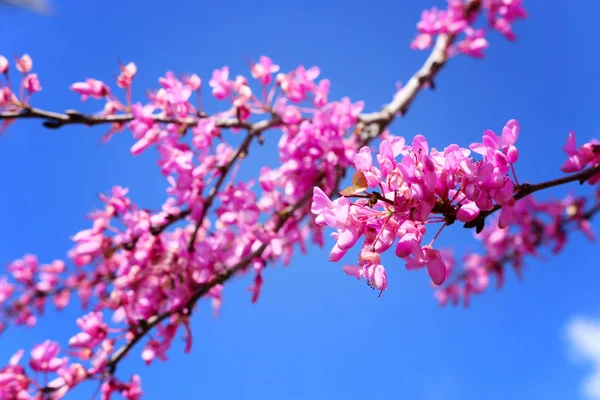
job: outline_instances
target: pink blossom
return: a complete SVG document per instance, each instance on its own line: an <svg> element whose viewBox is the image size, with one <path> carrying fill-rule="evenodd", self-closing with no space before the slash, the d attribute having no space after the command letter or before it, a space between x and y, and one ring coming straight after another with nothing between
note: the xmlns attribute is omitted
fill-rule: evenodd
<svg viewBox="0 0 600 400"><path fill-rule="evenodd" d="M238 77L234 83L234 87L237 92L237 96L234 101L233 105L238 108L245 107L252 97L252 89L248 86L247 81L243 78L238 76Z"/></svg>
<svg viewBox="0 0 600 400"><path fill-rule="evenodd" d="M478 58L484 57L483 51L488 48L489 44L485 37L485 31L482 29L473 30L472 28L468 28L465 30L466 38L458 43L457 43L456 47L457 51L466 55Z"/></svg>
<svg viewBox="0 0 600 400"><path fill-rule="evenodd" d="M201 87L202 81L200 77L196 74L194 74L184 77L183 82L184 84L188 85L191 90L195 91L199 91Z"/></svg>
<svg viewBox="0 0 600 400"><path fill-rule="evenodd" d="M74 347L86 347L91 349L101 343L105 338L109 327L103 321L101 312L92 312L82 317L77 319L77 324L82 331L74 336L69 341L69 346Z"/></svg>
<svg viewBox="0 0 600 400"><path fill-rule="evenodd" d="M0 55L0 73L4 74L8 72L9 68L9 62L5 56Z"/></svg>
<svg viewBox="0 0 600 400"><path fill-rule="evenodd" d="M228 80L229 74L229 68L225 66L219 69L213 71L212 78L209 82L209 86L213 88L212 93L217 99L222 100L230 95L233 82Z"/></svg>
<svg viewBox="0 0 600 400"><path fill-rule="evenodd" d="M414 241L411 256L405 258L407 270L418 269L426 266L429 274L434 284L440 285L446 280L446 267L439 251L432 249L429 245L421 247Z"/></svg>
<svg viewBox="0 0 600 400"><path fill-rule="evenodd" d="M121 65L121 70L120 74L117 78L117 85L122 88L127 89L131 88L132 81L137 73L137 69L136 65L132 62L125 65Z"/></svg>
<svg viewBox="0 0 600 400"><path fill-rule="evenodd" d="M16 97L14 95L8 87L1 87L0 90L0 107L8 105L16 101Z"/></svg>
<svg viewBox="0 0 600 400"><path fill-rule="evenodd" d="M36 345L31 352L31 358L29 364L32 369L39 372L55 372L65 364L66 359L57 358L60 349L58 343L47 340L41 344Z"/></svg>
<svg viewBox="0 0 600 400"><path fill-rule="evenodd" d="M431 47L433 41L433 37L431 34L425 33L419 33L413 40L410 45L411 49L420 50L424 50L430 47Z"/></svg>
<svg viewBox="0 0 600 400"><path fill-rule="evenodd" d="M16 60L16 67L18 71L24 74L26 74L30 72L32 68L32 61L31 57L27 54L25 54Z"/></svg>
<svg viewBox="0 0 600 400"><path fill-rule="evenodd" d="M362 147L359 151L354 158L354 162L357 169L358 170L363 172L366 179L369 187L372 188L377 187L381 180L381 174L379 170L373 166L372 162L372 158L371 151L369 147Z"/></svg>
<svg viewBox="0 0 600 400"><path fill-rule="evenodd" d="M251 71L252 77L259 80L262 85L269 85L272 81L272 74L278 72L280 68L279 65L274 64L270 58L265 56L261 56L258 63L252 65Z"/></svg>
<svg viewBox="0 0 600 400"><path fill-rule="evenodd" d="M141 389L141 379L139 375L135 374L131 378L130 383L125 385L121 390L121 395L127 400L140 400L143 393Z"/></svg>
<svg viewBox="0 0 600 400"><path fill-rule="evenodd" d="M567 142L563 148L567 154L568 158L561 167L562 172L576 172L581 170L587 166L593 166L600 163L600 142L593 140L584 144L577 148L575 138L575 134L571 130L567 139ZM600 174L597 175L587 180L589 184L594 184L600 180Z"/></svg>
<svg viewBox="0 0 600 400"><path fill-rule="evenodd" d="M10 284L5 276L1 277L0 278L0 304L4 303L13 294L15 289L14 285Z"/></svg>
<svg viewBox="0 0 600 400"><path fill-rule="evenodd" d="M34 275L37 271L39 266L37 257L34 255L25 255L22 259L12 262L7 268L9 272L11 272L15 280L22 283L29 284L33 283L33 279Z"/></svg>
<svg viewBox="0 0 600 400"><path fill-rule="evenodd" d="M71 90L72 90L81 95L81 100L84 101L91 97L96 99L100 99L106 97L110 94L110 89L101 81L89 78L84 82L77 82L71 85Z"/></svg>
<svg viewBox="0 0 600 400"><path fill-rule="evenodd" d="M32 94L41 91L42 89L39 79L37 74L28 74L24 79L24 86L27 90L28 92Z"/></svg>
<svg viewBox="0 0 600 400"><path fill-rule="evenodd" d="M131 151L132 155L139 155L150 146L158 141L161 132L153 118L154 107L149 104L143 107L138 103L132 106L132 110L133 120L130 122L129 127L138 141L132 146Z"/></svg>

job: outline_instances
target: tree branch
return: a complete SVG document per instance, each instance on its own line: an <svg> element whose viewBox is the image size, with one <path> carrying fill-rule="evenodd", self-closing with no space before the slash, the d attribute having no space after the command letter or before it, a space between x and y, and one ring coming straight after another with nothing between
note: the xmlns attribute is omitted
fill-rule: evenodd
<svg viewBox="0 0 600 400"><path fill-rule="evenodd" d="M597 202L594 206L589 209L578 218L574 217L564 217L560 225L561 229L564 229L570 222L578 220L591 220L596 214L600 213L600 202ZM515 254L508 254L491 264L486 265L485 269L489 272L493 272L498 269L515 258ZM470 276L468 271L464 271L454 276L453 280L444 284L444 287L448 287L457 284L461 281L466 279ZM543 232L540 232L538 237L534 242L536 247L543 245Z"/></svg>
<svg viewBox="0 0 600 400"><path fill-rule="evenodd" d="M448 59L448 49L455 39L456 35L438 35L434 48L422 67L412 76L406 84L395 96L392 102L383 107L379 112L358 115L357 131L360 135L359 145L364 146L383 132L399 113L404 117L419 92L426 87L434 87L433 81ZM208 282L200 286L184 306L154 316L148 319L130 341L117 350L108 361L109 372L114 373L118 364L146 334L164 320L176 314L189 315L197 301L204 296L214 287L225 282L238 272L248 266L256 257L260 257L269 245L265 243L251 254L225 271L216 275ZM64 114L55 113L33 108L29 108L16 112L0 112L0 119L37 118L47 119L43 126L57 128L70 124L82 124L90 126L109 123L122 123L131 121L134 117L130 114L125 114L110 116L87 116L74 111L69 111ZM279 125L281 121L272 119L252 125L235 119L217 120L217 126L225 128L248 128L248 135L228 164L224 167L219 180L212 189L207 199L200 219L190 242L192 246L196 236L208 209L211 205L228 172L237 159L246 151L253 138L266 129ZM312 191L308 191L299 201L273 216L279 219L273 231L278 232L295 212L305 206L312 196ZM188 127L196 125L199 119L209 117L201 114L198 118L187 118L182 121L167 119L159 116L155 117L155 122L184 124ZM479 12L482 0L468 0L466 14L468 18ZM332 192L336 192L346 171L340 166ZM174 219L157 229L157 233L164 231L168 225L181 218ZM315 185L319 185L324 176L322 172L316 180ZM307 216L307 212L297 219L301 220ZM189 215L189 211L185 211L184 217Z"/></svg>
<svg viewBox="0 0 600 400"><path fill-rule="evenodd" d="M57 129L67 125L79 124L80 125L92 126L105 124L122 123L131 122L134 118L133 114L129 113L110 115L84 114L75 110L68 110L63 113L58 113L37 108L26 105L22 105L22 109L15 111L6 111L0 112L0 120L23 119L44 119L43 125L48 128L53 129ZM196 126L200 120L210 118L209 114L203 113L199 113L197 117L189 117L181 119L168 118L160 115L155 115L151 118L157 123L174 124L179 124L190 128ZM248 129L251 127L250 123L241 120L237 118L216 118L216 125L221 128L244 128Z"/></svg>
<svg viewBox="0 0 600 400"><path fill-rule="evenodd" d="M174 310L168 311L150 318L142 327L141 331L138 332L131 341L124 345L115 352L108 362L109 369L113 374L118 363L135 345L149 331L161 322L175 314L190 315L193 308L198 300L208 293L215 286L223 283L233 276L234 274L248 266L256 257L260 257L268 246L265 242L259 248L232 267L227 269L223 272L216 275L208 282L200 286L196 291L184 305ZM312 197L312 192L308 191L295 205L290 205L280 212L276 213L273 217L279 219L273 231L278 232L295 212L304 206L308 200ZM323 179L324 175L322 172L318 177L317 182Z"/></svg>
<svg viewBox="0 0 600 400"><path fill-rule="evenodd" d="M272 127L280 125L282 121L278 114L274 113L271 119L258 122L250 126L246 137L235 153L227 164L221 168L221 173L218 180L211 190L205 202L204 203L202 211L189 242L188 246L188 250L190 253L194 252L194 246L196 237L205 217L225 179L235 162L241 157L245 157L249 149L250 144L254 138L259 136L264 131Z"/></svg>
<svg viewBox="0 0 600 400"><path fill-rule="evenodd" d="M360 114L357 128L359 132L372 132L367 135L361 135L359 143L362 146L366 145L384 131L387 126L392 122L399 110L405 115L417 94L424 86L424 82L431 81L445 64L447 51L455 38L453 35L440 35L432 52L425 63L402 90L397 93L392 103L385 106L379 112L368 114ZM135 345L144 335L161 322L172 315L182 313L184 309L191 310L198 300L205 295L216 285L224 283L240 270L247 266L253 259L260 256L267 249L267 244L263 244L260 248L234 266L219 274L198 289L186 304L181 308L158 315L149 319L140 332L129 342L115 352L109 362L110 370L114 372L118 363ZM279 215L280 220L275 228L275 232L279 231L284 225L287 220L296 210L301 209L312 196L312 192L308 191L302 199ZM345 171L339 167L333 193L337 191ZM475 13L479 11L479 0L470 2L478 5L469 12ZM322 173L316 180L315 185L323 178ZM252 136L248 135L244 143L249 142ZM228 165L232 164L236 160L235 155ZM368 127L375 127L376 131ZM304 214L301 219L308 215Z"/></svg>
<svg viewBox="0 0 600 400"><path fill-rule="evenodd" d="M517 201L535 192L573 182L578 181L582 184L592 177L600 173L600 164L594 166L565 177L549 181L536 184L523 184L518 187L518 192L512 197ZM475 219L464 224L465 228L477 227L477 233L481 233L485 219L492 214L503 207L497 203L492 209L480 213Z"/></svg>
<svg viewBox="0 0 600 400"><path fill-rule="evenodd" d="M446 34L439 34L437 38L433 49L429 56L421 68L417 71L394 97L392 102L386 105L378 112L367 114L361 114L359 118L360 122L357 127L357 131L360 133L362 142L366 145L373 139L382 133L385 129L393 120L395 115L405 116L409 108L419 92L425 87L428 86L434 89L435 87L434 81L438 73L444 66L448 60L448 52L449 48L456 38L456 35ZM468 0L465 12L465 19L468 20L478 13L481 7L481 0Z"/></svg>

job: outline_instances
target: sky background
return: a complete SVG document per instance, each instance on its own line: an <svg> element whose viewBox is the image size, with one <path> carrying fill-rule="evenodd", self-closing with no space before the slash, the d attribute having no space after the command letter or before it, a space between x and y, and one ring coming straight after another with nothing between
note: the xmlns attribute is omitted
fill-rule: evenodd
<svg viewBox="0 0 600 400"><path fill-rule="evenodd" d="M575 234L563 254L546 261L530 260L521 283L510 273L502 291L491 290L474 299L470 308L438 308L425 272L406 272L403 263L391 254L385 258L390 287L380 298L363 283L344 275L341 265L327 262L328 249L311 248L308 255L296 257L289 267L268 268L259 303L250 304L250 276L227 285L220 318L212 318L209 302L202 302L193 322L195 347L187 356L179 342L169 352L170 362L143 366L138 346L117 372L123 379L139 371L146 399L205 398L265 399L398 398L435 400L506 399L587 399L600 379L600 326L593 322L600 317L598 247ZM158 87L157 79L167 71L197 73L207 82L213 69L228 65L234 74L249 75L245 55L257 60L264 53L288 71L301 64L318 67L332 83L330 100L346 96L366 102L366 111L375 111L392 97L396 81L406 81L428 55L408 49L422 8L443 4L440 0L323 2L314 0L249 2L233 0L226 3L194 1L56 1L53 17L43 17L0 6L0 55L30 53L43 87L32 104L56 111L73 108L88 112L99 109L101 102L80 103L79 96L69 91L69 84L92 77L113 83L118 71L118 59L135 62L139 70L134 85L137 100L143 100L144 89ZM511 117L520 120L518 176L523 181L536 182L557 177L565 156L561 148L570 129L577 133L579 143L600 135L597 113L598 74L597 25L600 1L584 0L571 7L561 0L524 0L531 17L515 26L519 41L511 44L496 33L489 34L491 44L484 61L458 56L440 74L435 92L422 92L405 118L393 124L392 133L408 137L423 133L436 148L455 142L465 147L478 140L486 127L498 132ZM0 139L0 176L3 192L0 198L0 266L29 253L37 254L42 262L65 257L71 246L70 236L90 225L84 215L99 204L96 196L116 185L129 186L132 199L144 206L157 207L164 201L166 184L151 152L135 158L128 151L134 140L128 130L106 144L98 143L105 129L74 126L54 131L44 129L38 121L18 121ZM19 348L29 349L48 337L64 344L77 330L75 319L81 311L75 306L57 314L51 311L34 329L13 328L0 337L1 365ZM455 225L438 240L439 246L454 246L457 254L477 246L470 233ZM276 132L268 132L266 146L258 151L275 154ZM66 399L88 398L95 387L84 386ZM258 161L252 156L246 165L258 169Z"/></svg>

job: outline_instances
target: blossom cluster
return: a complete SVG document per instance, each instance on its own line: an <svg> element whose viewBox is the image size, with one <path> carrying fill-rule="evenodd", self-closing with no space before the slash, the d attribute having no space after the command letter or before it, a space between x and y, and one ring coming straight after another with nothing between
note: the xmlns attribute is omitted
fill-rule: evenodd
<svg viewBox="0 0 600 400"><path fill-rule="evenodd" d="M558 254L565 247L569 237L569 231L575 229L581 231L589 241L596 241L596 236L591 228L590 218L596 209L587 207L588 198L569 195L565 199L550 201L536 201L534 197L526 197L516 203L513 221L509 229L502 229L495 225L491 225L474 237L483 244L483 253L466 253L462 258L463 271L457 273L442 287L436 288L434 295L442 306L449 303L455 305L462 299L464 305L469 306L471 296L484 292L490 285L490 278L495 276L497 288L501 288L504 283L507 265L511 267L518 277L522 278L526 256L540 257L542 249L547 248L553 254ZM447 274L450 276L453 272L454 259L448 266ZM600 202L600 189L595 200Z"/></svg>
<svg viewBox="0 0 600 400"><path fill-rule="evenodd" d="M0 398L7 399L39 400L47 398L52 399L60 399L72 388L85 380L100 374L104 366L102 356L95 356L89 363L93 366L87 369L79 362L71 363L68 357L60 357L60 344L47 340L33 347L30 353L29 364L30 369L36 373L42 373L45 377L50 373L56 374L56 378L52 380L42 387L32 376L28 375L24 367L20 363L25 351L20 350L11 357L7 366L0 369ZM125 400L139 400L143 394L139 375L133 375L128 382L121 381L113 377L104 381L101 386L102 399L109 399L113 393L119 393ZM81 318L77 321L82 330L79 334L71 338L69 342L72 347L82 346L81 340L89 342L98 339L103 333L105 328L101 320L102 316L100 313L93 313ZM106 343L103 347L110 347L111 343ZM32 396L31 391L39 393ZM44 397L44 393L48 393L48 397Z"/></svg>
<svg viewBox="0 0 600 400"><path fill-rule="evenodd" d="M385 270L380 263L380 255L395 244L395 254L405 261L407 270L426 268L433 282L438 286L445 281L447 272L444 261L439 251L433 248L435 238L428 243L424 243L427 226L433 223L442 223L442 229L456 220L469 223L479 217L480 213L502 206L498 226L503 229L511 222L515 201L513 194L515 186L514 165L519 155L515 143L519 134L519 123L515 120L509 120L499 136L490 130L485 130L481 143L472 143L469 150L453 144L440 151L430 148L424 135L417 135L409 146L403 137L387 136L381 143L376 157L378 168L374 164L370 147L362 147L354 157L355 172L353 186L341 192L343 196L333 201L319 188L315 186L311 211L316 215L316 223L338 230L333 234L337 241L330 254L330 260L339 261L364 234L365 238L359 258L359 265L344 267L345 272L358 278L364 277L369 284L380 290L388 288ZM481 156L480 161L471 157L471 152ZM349 199L358 198L354 203Z"/></svg>
<svg viewBox="0 0 600 400"><path fill-rule="evenodd" d="M348 99L329 100L330 82L317 67L300 66L286 72L266 55L249 62L249 75L234 75L226 65L214 70L210 78L167 72L143 102L131 99L138 68L133 62L121 64L114 85L92 78L73 83L70 89L82 99L102 102L95 115L47 112L31 106L31 96L42 89L30 56L26 54L13 60L21 75L19 85L11 85L8 58L0 56L0 114L4 128L21 117L45 119L46 127L57 128L67 124L110 125L105 140L128 129L134 138L130 151L134 157L154 147L158 152L157 164L166 181L165 202L157 209L144 208L130 199L128 188L117 185L99 198L100 206L89 214L90 226L74 234L68 259L44 264L31 254L8 265L8 276L0 278L0 331L11 324L33 326L50 301L59 309L67 307L75 294L88 312L78 319L66 353L61 351L59 343L49 340L32 347L27 368L19 363L25 351L18 351L0 371L0 398L58 399L85 380L100 381L103 400L117 393L129 400L141 398L141 378L137 375L121 381L114 374L117 365L138 342L143 345L140 356L146 364L168 360L168 352L178 334L183 335L186 353L194 340L189 321L198 299L211 299L214 313L219 312L228 278L248 273L253 281L248 288L252 302L258 301L264 281L262 272L268 263L288 263L297 251L306 251L309 240L323 246L325 226L332 227L336 242L329 259L337 262L364 237L357 265L345 265L342 270L381 291L387 289L387 275L380 256L392 247L409 269L426 268L442 300L454 301L453 286L465 297L483 287L470 282L468 292L449 280L455 259L433 246L441 230L457 221L474 225L479 233L487 216L500 208L497 226L481 234L486 244L513 225L528 222L522 216L527 205L514 197L521 187L513 171L520 154L515 146L519 131L518 121L510 120L498 135L490 130L467 150L454 144L441 151L431 148L423 135L416 136L411 143L386 131L390 115L396 116L425 85L403 87L408 101L377 120L383 138L376 155L368 146L370 140L360 136L365 103ZM481 31L472 28L481 8L487 11L490 26L512 40L512 23L526 15L519 0L448 0L448 10L426 10L417 26L420 33L411 46L420 49L430 46L435 35L447 36L442 59L459 52L479 58L488 44ZM253 144L277 140L277 163L262 166L252 179L239 179L238 173L244 160L254 151ZM598 146L592 142L576 149L574 142L565 146L570 158L564 170L572 173L598 164ZM341 191L342 197L332 200L347 168L356 167L352 185ZM222 111L208 115L203 106L207 89ZM442 225L430 242L425 240L428 224ZM584 230L586 213L578 208L579 224ZM44 384L37 381L36 373L44 374ZM499 255L488 248L490 261Z"/></svg>
<svg viewBox="0 0 600 400"><path fill-rule="evenodd" d="M381 263L381 255L395 245L395 255L403 259L408 270L426 268L436 290L435 294L442 305L450 301L456 305L462 296L466 305L471 295L483 292L488 286L490 275L496 275L498 287L502 286L505 264L511 264L519 275L526 256L538 256L540 247L549 246L555 254L564 248L569 227L573 226L584 233L589 240L596 240L589 220L600 208L600 153L600 143L595 139L576 148L574 132L570 132L564 149L568 157L561 169L566 173L580 172L569 177L536 185L518 184L514 166L520 155L515 145L520 129L517 120L509 120L499 136L489 129L484 132L481 143L472 143L467 150L453 143L442 151L430 149L424 136L418 135L409 146L403 137L386 136L382 141L376 159L379 167L374 166L371 150L365 146L353 157L356 170L352 186L341 191L342 196L333 201L318 187L314 188L311 211L316 215L316 224L337 229L332 235L336 242L330 253L330 261L339 261L364 236L358 259L358 265L347 265L342 268L349 275L365 279L369 286L383 291L388 287L386 270ZM464 223L466 227L476 227L476 237L483 242L485 255L474 253L464 256L464 271L446 283L453 273L455 261L450 253L434 249L433 244L442 231L457 220ZM527 196L535 191L560 185L572 181L586 182L596 186L596 205L586 209L587 198L568 196L563 200L539 202ZM430 242L425 241L427 226L437 223L442 225ZM494 223L484 228L486 218L499 209L500 213ZM483 157L477 161L472 155Z"/></svg>
<svg viewBox="0 0 600 400"><path fill-rule="evenodd" d="M138 71L134 63L122 65L115 83L125 92L123 101L107 83L90 78L70 86L85 101L92 99L105 101L102 110L91 118L102 119L125 116L122 120L114 119L105 139L129 127L135 140L130 152L135 156L154 146L159 152L158 165L167 182L167 199L158 212L142 208L130 200L128 188L115 185L110 193L99 196L103 207L90 213L91 227L73 235L74 247L67 253L72 267L59 260L41 266L35 256L28 255L10 264L7 270L11 278L0 277L0 329L9 324L33 326L50 300L60 309L67 306L73 292L77 293L83 305L112 314L111 329L104 322L94 328L86 321L77 324L87 327L69 341L71 353L79 362L90 361L90 366L70 366L62 359L45 372L57 373L61 383L50 387L57 397L85 379L103 379L103 390L129 393L130 398L136 398L138 377L128 384L115 380L106 380L103 374L120 359L118 349L127 349L150 323L156 331L143 350L142 357L148 365L156 359L167 360L167 352L180 327L185 331L186 351L191 348L192 336L189 326L191 308L199 297L212 298L214 312L218 312L222 299L223 286L217 279L230 272L250 272L255 276L250 289L253 301L257 301L263 284L262 271L268 261L289 262L297 246L304 252L312 231L315 241L320 241L320 227L300 224L308 212L307 197L316 181L329 191L335 186L342 170L348 166L356 149L357 138L349 134L364 106L347 98L337 101L328 101L329 80L319 78L320 69L300 67L284 74L269 57L262 56L257 63L250 63L250 73L262 89L256 97L246 76L230 78L228 66L215 70L208 84L215 99L229 103L224 111L209 116L201 108L202 79L195 74L178 77L170 71L159 80L160 88L149 93L146 104L131 102L131 89ZM254 139L266 140L262 134L274 127L282 131L278 144L279 166L263 166L254 180L235 181L236 172ZM9 80L2 90L12 96L1 107L10 112L36 112L25 103L30 99L17 100L12 94ZM10 384L0 380L0 389L23 396L32 386L12 387L15 380L29 382L11 375ZM228 127L234 136L247 131L243 144L235 150L223 132ZM24 74L31 70L31 58L25 54L17 63L30 60ZM101 313L85 317L95 321L101 320ZM198 104L192 104L192 93L197 93ZM167 229L178 222L188 223L173 229ZM13 363L9 371L23 371Z"/></svg>
<svg viewBox="0 0 600 400"><path fill-rule="evenodd" d="M511 25L517 20L526 18L527 14L522 4L522 0L482 0L473 0L465 2L461 0L447 0L448 5L446 9L431 8L422 12L421 19L417 24L417 29L419 33L411 43L411 48L422 50L431 47L435 35L450 35L454 37L464 34L462 40L457 40L449 50L450 54L456 54L460 53L479 58L484 56L484 51L489 45L485 35L485 29L481 28L476 29L472 26L476 20L477 15L473 10L482 7L487 10L489 27L499 32L505 37L512 41L517 40Z"/></svg>

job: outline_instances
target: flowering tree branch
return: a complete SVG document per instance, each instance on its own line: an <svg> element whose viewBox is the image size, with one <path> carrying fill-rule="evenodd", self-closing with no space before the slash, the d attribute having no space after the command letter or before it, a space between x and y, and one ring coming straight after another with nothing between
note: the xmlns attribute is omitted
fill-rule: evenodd
<svg viewBox="0 0 600 400"><path fill-rule="evenodd" d="M71 292L77 292L84 306L93 302L93 311L76 320L80 331L68 341L71 357L60 357L60 345L49 340L33 347L29 363L31 371L56 374L55 380L39 385L18 362L25 352L20 350L0 372L0 397L25 398L33 392L40 398L59 399L84 380L100 380L103 399L117 392L129 400L138 399L142 393L138 374L126 382L114 375L119 364L139 342L145 341L141 356L147 364L164 359L179 328L183 328L187 353L192 345L191 314L200 299L210 298L216 313L222 302L223 287L234 275L251 274L254 279L249 289L253 303L259 299L266 265L279 261L287 264L298 248L305 252L308 240L322 246L324 229L331 227L336 241L329 258L336 263L364 237L357 265L344 265L343 270L381 292L387 289L387 276L379 256L393 246L409 270L426 267L442 303L457 294L465 297L483 287L473 280L473 262L467 261L464 288L450 278L453 260L432 247L440 234L457 220L475 228L486 245L487 258L476 265L492 265L509 253L499 252L498 236L517 262L539 240L541 229L562 246L565 237L562 211L568 202L568 219L589 235L587 222L596 208L585 209L582 199L539 205L529 193L579 180L593 186L600 180L600 150L590 141L577 149L573 133L564 148L569 157L562 168L569 176L537 185L519 184L516 176L518 121L510 120L499 135L486 130L480 143L472 143L467 150L452 143L442 151L430 148L424 136L418 134L411 143L386 131L396 116L405 116L420 90L431 87L447 60L460 54L480 58L487 47L486 30L473 28L483 10L487 15L488 28L513 41L512 23L527 16L519 0L448 0L448 8L424 10L412 48L422 50L434 47L423 65L379 112L363 113L364 102L329 101L329 79L319 79L320 69L301 66L284 74L267 56L249 63L252 77L261 85L258 93L244 76L231 77L228 66L215 70L208 84L215 99L227 103L226 110L210 116L202 110L202 79L195 74L177 77L171 71L159 79L160 88L148 94L148 103L132 103L132 83L138 71L133 63L122 65L116 84L125 93L122 101L106 83L89 78L70 87L84 99L104 100L104 110L90 116L73 110L58 113L31 106L31 97L42 89L28 54L16 59L15 66L22 76L18 87L8 78L9 61L0 55L0 118L3 130L20 119L42 119L45 127L57 129L66 125L111 126L106 138L128 127L136 140L130 151L135 156L154 146L158 149L160 172L166 177L168 198L157 213L131 203L127 189L117 186L99 197L104 207L91 213L92 227L73 235L74 248L67 254L75 269L69 271L63 260L41 265L35 256L28 255L8 265L9 277L0 278L1 331L8 323L32 326L50 298L59 309L68 305ZM279 166L260 168L257 180L244 181L235 178L255 139L263 142L262 132L276 127L282 133L278 144ZM237 147L230 146L223 130L246 132ZM351 166L356 167L351 186L340 191L340 183ZM482 230L485 219L499 209L498 224ZM423 244L428 226L442 224L429 243ZM375 165L369 145L375 138L381 139ZM525 213L528 208L544 213L549 222ZM104 313L112 314L114 327L104 321ZM197 106L189 99L196 92Z"/></svg>
<svg viewBox="0 0 600 400"><path fill-rule="evenodd" d="M517 201L538 191L544 190L569 183L578 181L580 184L584 184L588 180L592 178L600 173L600 164L591 167L565 177L535 184L523 184L515 187L516 192L513 196L514 200ZM464 228L471 228L476 227L477 233L479 233L483 230L484 224L484 220L489 216L502 208L502 205L496 204L492 209L482 212L474 219L464 224ZM596 152L600 153L600 147L599 145Z"/></svg>
<svg viewBox="0 0 600 400"><path fill-rule="evenodd" d="M568 228L574 225L586 235L590 241L596 238L590 227L590 221L600 210L600 200L593 206L585 210L586 197L581 197L576 199L568 198L559 204L566 212L566 216L557 211L556 203L552 202L540 203L532 201L520 202L519 217L523 217L523 223L517 224L511 232L502 231L495 229L484 231L480 238L484 245L484 254L473 253L464 256L465 269L436 289L435 296L442 306L450 303L457 305L462 297L465 306L469 305L471 296L485 291L489 285L490 276L496 276L496 286L499 290L504 284L505 266L510 263L520 279L522 276L523 261L526 254L539 258L539 251L543 246L551 247L554 254L558 253L566 244ZM453 266L453 261L448 262L448 274L452 274Z"/></svg>

